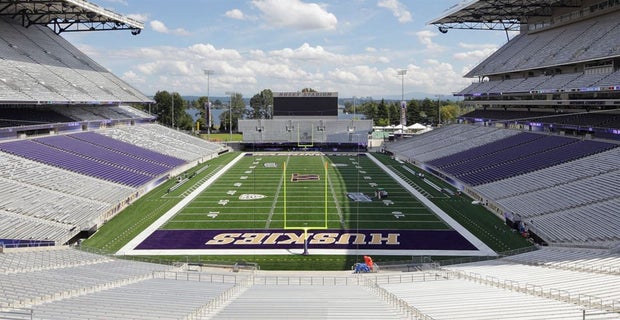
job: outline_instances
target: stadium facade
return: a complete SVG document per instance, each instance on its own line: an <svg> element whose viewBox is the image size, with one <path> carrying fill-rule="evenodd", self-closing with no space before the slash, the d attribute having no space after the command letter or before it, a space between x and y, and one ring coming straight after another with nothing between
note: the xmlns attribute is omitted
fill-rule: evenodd
<svg viewBox="0 0 620 320"><path fill-rule="evenodd" d="M366 151L368 147L368 137L372 130L372 120L361 120L357 119L345 120L338 120L338 92L274 92L273 119L239 120L239 129L243 134L243 142L245 150L286 150L291 151L298 150L331 151Z"/></svg>
<svg viewBox="0 0 620 320"><path fill-rule="evenodd" d="M518 34L465 75L475 79L472 84L455 94L465 98L464 104L476 109L459 118L460 125L453 125L425 136L388 147L389 151L441 177L464 191L525 235L542 244L614 248L620 243L619 220L620 194L613 185L618 182L620 117L620 50L620 3L616 1L462 1L431 22L442 32L464 32L458 29L499 30L509 36L509 30Z"/></svg>
<svg viewBox="0 0 620 320"><path fill-rule="evenodd" d="M272 273L250 270L217 271L197 265L170 266L119 259L62 246L46 249L0 251L0 318L13 319L207 319L212 318L241 319L310 318L405 319L620 319L620 256L617 249L619 240L619 148L608 130L618 129L614 116L615 83L604 90L599 81L577 86L577 78L590 78L585 70L597 67L575 56L557 66L563 73L545 75L536 73L548 67L543 61L525 71L513 66L496 74L490 63L502 53L511 57L498 60L510 63L536 41L519 42L528 36L546 37L556 31L566 46L591 42L591 37L578 37L570 43L561 35L583 20L593 27L608 14L615 15L618 1L540 0L487 0L463 2L433 22L444 32L457 28L496 28L521 30L520 34L471 72L481 79L459 93L480 110L461 121L416 138L395 142L388 147L392 153L453 183L511 223L517 215L527 218L528 227L550 246L496 260L441 267L437 264L403 267L407 272L359 274L308 271ZM115 27L138 34L141 26L82 0L46 1L0 1L0 48L2 77L0 95L0 238L39 243L64 244L83 230L91 230L159 182L227 149L157 125L152 117L124 105L131 102L150 103L149 99L104 69L55 34L61 32ZM600 45L614 64L612 70L602 61L600 78L608 80L617 70L614 50L620 42L617 36L606 41L592 41L591 46ZM565 21L566 13L610 10L601 16ZM514 83L527 84L529 78L541 82L529 91L510 92ZM331 119L309 120L315 128ZM594 126L592 114L603 114ZM293 135L291 141L312 144ZM273 119L279 121L294 123L300 119ZM261 122L249 125L250 130L263 126ZM542 116L537 112L555 112L554 116ZM532 117L547 119L533 125ZM617 35L617 25L607 32Z"/></svg>
<svg viewBox="0 0 620 320"><path fill-rule="evenodd" d="M128 31L137 36L143 27L142 23L82 0L61 1L1 1L0 7L0 144L0 239L4 246L42 243L60 245L71 242L91 233L143 194L201 161L205 161L227 150L222 146L179 133L154 123L156 117L129 106L133 104L151 104L152 100L107 70L60 36L62 32L84 32L109 30Z"/></svg>

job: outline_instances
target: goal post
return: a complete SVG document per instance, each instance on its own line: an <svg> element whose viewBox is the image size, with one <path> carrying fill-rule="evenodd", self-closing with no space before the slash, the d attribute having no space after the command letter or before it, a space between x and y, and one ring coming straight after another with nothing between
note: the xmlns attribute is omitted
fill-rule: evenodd
<svg viewBox="0 0 620 320"><path fill-rule="evenodd" d="M310 135L310 142L308 143L303 143L302 140L302 131L301 127L302 122L301 121L297 123L297 146L303 148L307 148L314 147L314 126L311 122L309 131ZM308 131L304 131L304 136L307 136Z"/></svg>

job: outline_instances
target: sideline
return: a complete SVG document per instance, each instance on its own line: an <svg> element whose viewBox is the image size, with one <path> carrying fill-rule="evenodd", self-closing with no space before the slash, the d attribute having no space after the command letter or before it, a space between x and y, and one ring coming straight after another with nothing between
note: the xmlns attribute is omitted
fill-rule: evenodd
<svg viewBox="0 0 620 320"><path fill-rule="evenodd" d="M489 247L474 235L462 226L455 220L447 214L440 208L406 182L399 176L369 153L366 153L367 157L373 161L378 166L387 173L404 188L407 190L430 210L438 216L452 228L459 233L480 251L483 255L494 256L498 254Z"/></svg>
<svg viewBox="0 0 620 320"><path fill-rule="evenodd" d="M169 220L227 171L246 155L244 152L230 162L181 201L125 245L114 255L130 255L137 256L146 255L150 256L157 255L254 255L298 255L303 253L303 249L197 249L187 249L133 250ZM378 255L400 255L431 256L435 255L446 256L498 256L495 252L424 196L369 153L365 153L371 160L430 210L438 216L447 224L471 243L478 250L406 250L358 249L312 249L311 254L316 255L361 255L365 254Z"/></svg>
<svg viewBox="0 0 620 320"><path fill-rule="evenodd" d="M172 208L130 241L118 251L114 255L135 255L137 252L133 250L149 236L163 225L200 194L209 186L232 167L246 155L246 153L241 153L240 155L231 161L214 175L211 177Z"/></svg>

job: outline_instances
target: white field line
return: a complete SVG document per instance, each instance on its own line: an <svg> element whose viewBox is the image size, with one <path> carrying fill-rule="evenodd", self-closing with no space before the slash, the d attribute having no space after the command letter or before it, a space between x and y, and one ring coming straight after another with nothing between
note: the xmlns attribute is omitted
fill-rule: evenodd
<svg viewBox="0 0 620 320"><path fill-rule="evenodd" d="M243 153L228 164L215 175L161 217L116 253L118 255L205 255L274 255L303 254L302 246L298 249L174 249L152 250L134 250L134 248L170 219L206 188L241 159L246 154ZM442 218L445 222L471 242L479 250L404 250L358 249L310 249L310 253L314 255L387 255L462 256L493 256L497 254L454 220L443 211L414 189L371 155L366 155L413 195L429 209Z"/></svg>
<svg viewBox="0 0 620 320"><path fill-rule="evenodd" d="M211 177L172 208L144 230L137 236L130 241L115 254L118 255L135 254L134 248L144 241L149 236L163 225L200 194L209 186L245 156L244 152L226 165L216 174Z"/></svg>
<svg viewBox="0 0 620 320"><path fill-rule="evenodd" d="M434 213L476 247L483 255L494 256L498 254L475 236L447 214L441 209L407 183L381 162L368 153L367 157L388 174L403 187L407 190L430 210Z"/></svg>

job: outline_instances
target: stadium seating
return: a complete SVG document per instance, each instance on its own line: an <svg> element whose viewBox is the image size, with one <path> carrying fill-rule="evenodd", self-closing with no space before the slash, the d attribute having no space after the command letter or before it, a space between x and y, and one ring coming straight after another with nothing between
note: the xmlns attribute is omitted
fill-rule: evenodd
<svg viewBox="0 0 620 320"><path fill-rule="evenodd" d="M144 124L146 125L117 127L98 131L98 133L142 148L147 149L166 155L179 158L189 162L204 159L208 159L227 149L224 146L182 133L176 131L156 124Z"/></svg>
<svg viewBox="0 0 620 320"><path fill-rule="evenodd" d="M2 90L1 96L4 101L55 102L107 103L114 102L150 102L151 100L131 87L89 58L64 39L45 26L33 25L27 29L9 18L1 18L0 23L0 28L3 32L0 36L0 66L3 76L1 87L7 90Z"/></svg>
<svg viewBox="0 0 620 320"><path fill-rule="evenodd" d="M569 162L508 179L477 186L476 190L482 194L496 200L501 200L506 198L543 190L548 188L565 184L587 178L618 170L618 159L620 159L620 148L613 149Z"/></svg>
<svg viewBox="0 0 620 320"><path fill-rule="evenodd" d="M532 122L537 123L557 124L575 126L580 126L592 128L596 127L603 128L620 128L620 114L616 113L602 112L587 112L583 111L565 112L539 111L509 110L497 109L478 109L463 115L462 118L471 119L479 119L501 121L505 120L520 121L526 123Z"/></svg>
<svg viewBox="0 0 620 320"><path fill-rule="evenodd" d="M25 140L8 141L0 144L0 203L0 233L4 239L49 240L61 245L83 231L103 223L140 195L145 184L162 177L191 161L208 160L226 149L220 145L212 143L154 124L125 127L119 126L94 132L83 132L66 135L58 135ZM118 116L130 116L133 112L121 107L111 107ZM115 139L109 136L126 137L128 142Z"/></svg>
<svg viewBox="0 0 620 320"><path fill-rule="evenodd" d="M162 279L149 279L139 282L90 294L42 304L32 308L37 318L65 320L66 319L88 319L104 317L110 319L178 319L185 315L189 315L226 290L232 287L232 284L228 284Z"/></svg>
<svg viewBox="0 0 620 320"><path fill-rule="evenodd" d="M550 135L544 135L528 133L522 133L515 136L499 140L460 152L454 153L444 157L425 162L471 185L476 185L498 180L532 171L606 150L615 147L615 144L593 141L582 141L572 138Z"/></svg>
<svg viewBox="0 0 620 320"><path fill-rule="evenodd" d="M355 285L333 285L325 284L313 285L309 284L293 285L272 285L254 284L216 314L214 318L229 319L249 319L257 316L272 319L304 318L325 319L396 319L402 316L385 302L381 301L373 294L363 287Z"/></svg>
<svg viewBox="0 0 620 320"><path fill-rule="evenodd" d="M487 319L491 320L498 319L538 319L542 320L557 319L570 319L579 320L583 318L583 309L589 315L587 319L619 319L618 315L610 312L601 312L594 308L586 308L566 302L557 301L534 295L488 286L471 281L459 279L441 281L430 281L410 283L391 284L382 286L385 290L393 294L433 319Z"/></svg>
<svg viewBox="0 0 620 320"><path fill-rule="evenodd" d="M131 107L120 105L122 106L52 106L50 109L77 121L92 121L103 120L107 121L112 120L141 119L152 119L153 116Z"/></svg>
<svg viewBox="0 0 620 320"><path fill-rule="evenodd" d="M434 170L453 179L458 179L502 212L509 212L518 221L524 221L529 229L549 243L610 246L620 241L620 229L615 212L620 200L620 194L614 184L619 180L620 152L617 144L558 136L516 131L507 137L483 135L496 129L482 126L463 125L445 127L427 134L391 144L385 148L398 157ZM505 117L510 112L492 111L499 117ZM577 119L592 119L587 115L579 115ZM538 113L533 116L545 118L544 114ZM514 112L516 117L527 115ZM513 132L502 128L499 132Z"/></svg>
<svg viewBox="0 0 620 320"><path fill-rule="evenodd" d="M451 266L446 269L459 272L474 278L488 279L499 284L511 283L507 288L512 291L527 291L535 286L535 290L545 297L570 302L575 302L587 297L591 306L597 305L602 309L610 311L615 310L620 299L620 294L616 289L620 282L620 278L617 273L611 274L581 270L574 270L566 268L555 268L548 265L539 266L508 262L503 259ZM613 259L619 259L616 255ZM522 258L516 257L513 260Z"/></svg>
<svg viewBox="0 0 620 320"><path fill-rule="evenodd" d="M208 268L189 272L167 266L117 259L64 247L22 250L0 253L0 317L17 308L31 309L33 319L131 318L138 319L220 318L225 319L257 318L282 319L292 317L366 319L388 318L443 319L582 319L584 311L587 319L620 319L618 314L620 257L607 250L560 248L546 248L497 260L470 263L406 273L386 271L376 274L354 274L350 272L302 272L270 271L230 273Z"/></svg>
<svg viewBox="0 0 620 320"><path fill-rule="evenodd" d="M425 162L455 153L455 152L467 150L476 147L510 136L517 135L520 131L504 130L490 127L453 125L445 127L440 130L434 130L426 134L395 142L386 146L386 150L398 154L404 159L411 159L421 162Z"/></svg>
<svg viewBox="0 0 620 320"><path fill-rule="evenodd" d="M513 72L517 70L529 70L587 60L600 59L617 54L618 48L609 48L609 43L615 43L615 30L620 27L616 15L610 14L566 25L562 28L556 28L534 33L523 33L514 38L499 50L469 72L467 76L495 74Z"/></svg>

